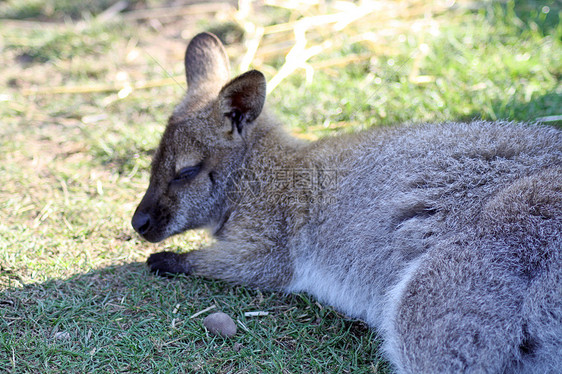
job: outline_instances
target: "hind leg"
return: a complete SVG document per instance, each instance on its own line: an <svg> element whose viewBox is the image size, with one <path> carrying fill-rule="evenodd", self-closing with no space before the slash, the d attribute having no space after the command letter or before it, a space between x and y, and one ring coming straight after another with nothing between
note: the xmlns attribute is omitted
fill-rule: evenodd
<svg viewBox="0 0 562 374"><path fill-rule="evenodd" d="M562 373L562 178L562 167L552 167L536 174L519 179L495 195L483 209L480 229L485 237L501 239L502 246L496 245L493 252L496 257L494 261L506 261L513 275L524 280L527 290L522 296L522 313L524 317L523 331L524 339L520 347L519 356L513 367L513 372L530 373Z"/></svg>
<svg viewBox="0 0 562 374"><path fill-rule="evenodd" d="M527 338L522 346L520 361L514 366L514 372L522 373L562 373L562 258L558 257L553 263L549 270L536 279L530 287L523 308L523 312L527 320L524 331ZM557 243L559 251L562 248L562 239Z"/></svg>
<svg viewBox="0 0 562 374"><path fill-rule="evenodd" d="M483 208L476 223L462 225L455 241L443 242L428 253L428 258L392 296L385 330L388 336L387 352L404 372L481 372L562 373L562 272L562 168L554 167L520 179L498 191Z"/></svg>
<svg viewBox="0 0 562 374"><path fill-rule="evenodd" d="M519 348L524 340L522 309L522 290L526 287L516 278L503 277L497 270L478 257L478 251L464 251L458 244L433 254L430 261L423 262L396 297L390 323L386 327L386 351L401 373L454 373L458 372L495 373L505 372L519 354Z"/></svg>

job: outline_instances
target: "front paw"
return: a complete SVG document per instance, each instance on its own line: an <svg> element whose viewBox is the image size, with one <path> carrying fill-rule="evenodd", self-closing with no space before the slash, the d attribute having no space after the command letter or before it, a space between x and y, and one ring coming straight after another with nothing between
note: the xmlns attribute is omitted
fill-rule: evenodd
<svg viewBox="0 0 562 374"><path fill-rule="evenodd" d="M168 276L174 274L190 274L191 269L187 260L187 254L183 253L183 254L166 251L151 254L147 260L147 264L151 272L164 276Z"/></svg>

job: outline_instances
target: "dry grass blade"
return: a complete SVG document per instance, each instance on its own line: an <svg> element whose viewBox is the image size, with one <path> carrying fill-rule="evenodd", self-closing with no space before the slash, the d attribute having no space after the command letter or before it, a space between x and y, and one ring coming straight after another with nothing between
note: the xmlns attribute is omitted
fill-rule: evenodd
<svg viewBox="0 0 562 374"><path fill-rule="evenodd" d="M195 313L188 318L191 319L192 319L197 317L207 312L216 308L216 305L213 304L213 305Z"/></svg>
<svg viewBox="0 0 562 374"><path fill-rule="evenodd" d="M184 16L205 13L210 13L225 12L230 13L235 11L232 5L225 2L212 2L208 3L202 3L185 6L158 8L135 10L123 14L123 19L128 21L148 19L157 19Z"/></svg>
<svg viewBox="0 0 562 374"><path fill-rule="evenodd" d="M392 53L385 42L387 37L413 30L438 30L438 23L433 16L452 7L452 2L437 2L407 1L403 2L387 1L366 1L358 5L348 1L342 1L332 4L330 12L326 13L326 6L316 6L281 2L274 1L267 3L293 10L295 20L265 27L263 31L264 38L258 51L248 49L248 55L270 59L285 53L285 61L268 83L268 92L272 91L285 79L299 69L305 69L307 81L311 80L315 69L357 61L357 60L308 63L311 58L327 51L341 47L342 43L353 43L366 42L370 44L374 51ZM285 34L289 32L293 35L287 35L280 41L272 36ZM413 82L418 82L416 70L410 77ZM312 14L299 18L298 14ZM246 58L243 67L247 66ZM332 38L337 34L339 38ZM269 40L276 40L272 44ZM420 54L419 59L425 57ZM343 39L344 34L348 39Z"/></svg>
<svg viewBox="0 0 562 374"><path fill-rule="evenodd" d="M295 44L285 58L285 63L278 72L271 80L268 85L268 93L275 89L279 83L299 68L305 68L307 71L307 79L309 82L312 78L313 68L306 62L313 56L319 54L332 47L333 43L331 40L325 40L319 45L312 46L307 48L307 39L306 34L308 30L322 26L333 24L332 31L339 31L353 21L358 19L374 10L374 7L364 6L360 6L348 11L334 14L306 17L295 23L293 28L295 40Z"/></svg>
<svg viewBox="0 0 562 374"><path fill-rule="evenodd" d="M21 94L25 96L36 95L65 94L79 94L105 92L122 92L120 98L126 97L134 90L146 89L171 85L177 85L179 80L183 79L183 75L174 77L160 79L143 82L138 82L131 84L126 83L118 85L113 85L109 84L101 85L66 86L44 87L37 87L22 90Z"/></svg>
<svg viewBox="0 0 562 374"><path fill-rule="evenodd" d="M128 6L128 5L127 1L123 0L117 2L108 8L103 12L99 14L96 18L97 21L101 22L105 22L114 18Z"/></svg>

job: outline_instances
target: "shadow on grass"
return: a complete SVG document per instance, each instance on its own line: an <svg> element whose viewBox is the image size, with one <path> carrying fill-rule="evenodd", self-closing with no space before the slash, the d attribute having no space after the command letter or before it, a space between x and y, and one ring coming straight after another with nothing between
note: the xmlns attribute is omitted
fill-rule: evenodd
<svg viewBox="0 0 562 374"><path fill-rule="evenodd" d="M220 282L181 276L169 279L151 275L142 262L118 266L111 266L64 280L55 280L0 292L0 372L194 372L279 372L286 370L297 372L326 372L337 366L342 372L367 373L377 366L378 346L374 333L362 323L348 319L302 295L284 295L261 292ZM191 319L195 313L212 307L214 311L222 310L238 321L239 331L235 337L227 339L210 336L202 326L202 320L211 310ZM244 317L244 311L269 311L268 317ZM386 372L386 363L380 362L377 368Z"/></svg>
<svg viewBox="0 0 562 374"><path fill-rule="evenodd" d="M551 33L559 26L560 18L560 12L562 12L562 3L558 0L531 0L523 1L519 0L500 4L504 9L511 6L516 16L522 21L526 28L536 28L540 31L542 35L547 35ZM510 14L506 12L503 14Z"/></svg>
<svg viewBox="0 0 562 374"><path fill-rule="evenodd" d="M496 112L500 114L500 118L508 118L523 121L528 121L533 122L549 116L562 115L562 92L551 92L535 98L528 102L516 101L512 101L505 105L502 103L494 103L493 106ZM562 120L552 121L548 120L545 124L562 127Z"/></svg>
<svg viewBox="0 0 562 374"><path fill-rule="evenodd" d="M557 127L562 129L562 119L555 120L547 118L555 116L559 117L562 113L560 109L562 106L562 93L550 92L549 93L539 96L527 102L513 98L507 101L497 100L491 103L491 108L497 119L534 123L532 122L537 122ZM457 119L458 121L465 122L477 119L482 119L482 112L475 112ZM491 120L491 118L483 118L487 120Z"/></svg>

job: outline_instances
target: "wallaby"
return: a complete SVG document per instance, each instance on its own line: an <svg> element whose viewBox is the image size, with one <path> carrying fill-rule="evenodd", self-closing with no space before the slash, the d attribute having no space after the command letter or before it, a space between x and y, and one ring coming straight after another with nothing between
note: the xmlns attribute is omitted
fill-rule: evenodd
<svg viewBox="0 0 562 374"><path fill-rule="evenodd" d="M217 239L211 246L186 253L159 252L151 255L147 262L152 272L193 274L266 289L308 293L348 315L365 321L383 337L384 353L397 373L562 373L562 131L546 126L500 122L425 124L372 129L359 133L306 142L289 136L264 109L266 82L262 73L252 70L229 81L229 61L222 44L214 35L201 32L187 46L185 64L188 89L183 101L174 109L153 160L149 187L131 221L134 228L145 240L156 242L190 229L207 227Z"/></svg>

